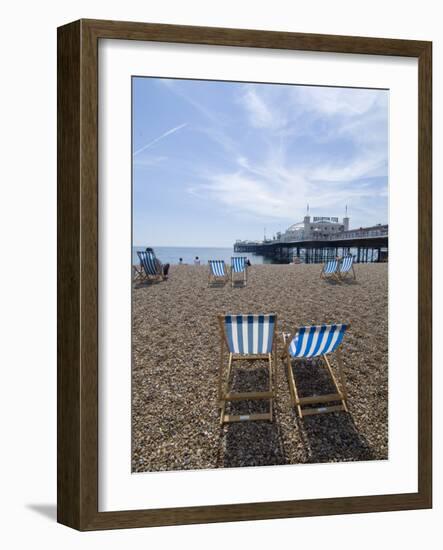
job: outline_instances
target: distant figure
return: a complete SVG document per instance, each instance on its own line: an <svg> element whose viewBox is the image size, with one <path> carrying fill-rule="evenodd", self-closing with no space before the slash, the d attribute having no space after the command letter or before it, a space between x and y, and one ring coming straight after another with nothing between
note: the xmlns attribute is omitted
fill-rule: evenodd
<svg viewBox="0 0 443 550"><path fill-rule="evenodd" d="M245 263L247 267L250 267L251 266L251 262L250 262L249 258L247 258Z"/></svg>
<svg viewBox="0 0 443 550"><path fill-rule="evenodd" d="M194 265L200 265L200 260L198 256L196 256L194 260Z"/></svg>
<svg viewBox="0 0 443 550"><path fill-rule="evenodd" d="M179 265L183 265L183 258L180 258L179 261Z"/></svg>

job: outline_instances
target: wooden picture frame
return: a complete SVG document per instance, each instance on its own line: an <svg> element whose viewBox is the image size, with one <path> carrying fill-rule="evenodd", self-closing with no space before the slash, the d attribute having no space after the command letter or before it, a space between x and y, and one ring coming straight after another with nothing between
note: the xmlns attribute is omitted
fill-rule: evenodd
<svg viewBox="0 0 443 550"><path fill-rule="evenodd" d="M322 35L93 20L80 20L58 28L58 481L58 522L80 530L90 530L280 518L427 508L432 506L431 330L432 268L432 174L432 81L432 43L423 41ZM419 313L418 380L418 491L414 493L288 501L107 512L98 512L98 207L98 43L100 39L132 40L310 51L412 57L418 59L419 118L418 123L418 213L419 217L418 276Z"/></svg>

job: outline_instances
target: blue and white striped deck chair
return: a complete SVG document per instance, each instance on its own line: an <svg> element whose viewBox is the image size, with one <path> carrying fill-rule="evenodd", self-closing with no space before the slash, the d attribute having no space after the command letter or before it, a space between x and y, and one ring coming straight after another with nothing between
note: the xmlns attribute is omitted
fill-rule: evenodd
<svg viewBox="0 0 443 550"><path fill-rule="evenodd" d="M247 280L247 266L246 262L247 258L245 257L231 257L231 284L233 287L235 283L238 282L242 283L243 286L246 286ZM235 274L242 274L242 279L235 280Z"/></svg>
<svg viewBox="0 0 443 550"><path fill-rule="evenodd" d="M348 275L350 276L352 270L352 272L353 278L355 281L356 277L353 265L353 256L351 255L347 255L342 258L340 262L339 267L338 273L340 280L344 280Z"/></svg>
<svg viewBox="0 0 443 550"><path fill-rule="evenodd" d="M209 276L208 283L209 285L214 284L224 284L227 282L228 276L226 269L225 262L222 260L208 260L209 268Z"/></svg>
<svg viewBox="0 0 443 550"><path fill-rule="evenodd" d="M259 315L249 314L247 315L219 315L218 319L221 333L221 351L218 394L220 409L221 407L220 423L234 422L252 420L273 420L273 400L276 394L276 375L275 370L277 355L276 335L277 319L276 314L267 314ZM269 377L269 390L256 392L230 392L231 383L230 381L233 364L241 361L266 361L268 365ZM226 403L233 401L243 401L244 400L269 400L269 412L250 414L226 414ZM226 350L228 354L228 360L227 371L225 367L225 354Z"/></svg>
<svg viewBox="0 0 443 550"><path fill-rule="evenodd" d="M343 411L348 411L347 404L347 395L340 347L346 331L350 325L342 324L332 325L304 326L297 329L292 334L284 333L283 338L285 349L283 357L287 362L287 373L292 402L298 411L299 417L326 412ZM299 397L291 362L295 360L302 360L306 361L318 357L322 358L330 374L336 393L303 397ZM337 379L326 356L334 352L336 353L341 388L339 387ZM310 364L304 364L305 368L314 368ZM340 404L331 404L335 402L340 402ZM303 409L304 405L309 407Z"/></svg>
<svg viewBox="0 0 443 550"><path fill-rule="evenodd" d="M337 273L339 265L339 263L337 259L329 259L323 266L322 273L321 271L320 277L325 279L330 278L334 278L339 281L338 273Z"/></svg>
<svg viewBox="0 0 443 550"><path fill-rule="evenodd" d="M155 257L153 253L149 251L136 251L144 271L146 280L150 281L153 280L159 280L163 279L162 273L160 271L157 264Z"/></svg>

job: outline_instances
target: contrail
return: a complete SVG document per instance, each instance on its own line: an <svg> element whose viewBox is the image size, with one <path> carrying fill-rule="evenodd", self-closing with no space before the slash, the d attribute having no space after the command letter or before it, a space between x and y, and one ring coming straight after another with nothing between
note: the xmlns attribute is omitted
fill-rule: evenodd
<svg viewBox="0 0 443 550"><path fill-rule="evenodd" d="M172 134L181 129L185 127L189 123L184 123L165 132L158 137L148 143L133 153L133 157L137 155L141 152L152 146L154 144L167 136Z"/></svg>

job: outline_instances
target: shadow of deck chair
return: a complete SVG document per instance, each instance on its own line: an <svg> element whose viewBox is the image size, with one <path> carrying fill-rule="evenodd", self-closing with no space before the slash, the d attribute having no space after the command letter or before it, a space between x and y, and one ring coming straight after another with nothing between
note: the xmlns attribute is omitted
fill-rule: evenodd
<svg viewBox="0 0 443 550"><path fill-rule="evenodd" d="M354 280L356 280L356 277L353 264L353 256L351 255L347 255L349 256L344 256L341 260L339 265L338 274L339 278L341 281L346 279L346 277L351 276L351 272L352 270L352 275Z"/></svg>
<svg viewBox="0 0 443 550"><path fill-rule="evenodd" d="M223 285L228 281L228 276L224 260L208 260L209 270L208 286L215 285Z"/></svg>
<svg viewBox="0 0 443 550"><path fill-rule="evenodd" d="M340 280L339 277L338 273L339 263L337 259L331 259L326 262L323 266L320 276L320 278L327 279L334 279L338 281Z"/></svg>
<svg viewBox="0 0 443 550"><path fill-rule="evenodd" d="M220 424L245 421L273 420L273 400L276 395L276 371L275 373L277 355L276 336L277 317L275 314L257 315L219 315L218 320L221 333L221 349L218 392L219 405L221 410L220 419ZM234 364L241 361L264 361L268 362L269 382L269 390L256 392L232 392L230 379ZM239 415L226 414L226 403L236 401L246 401L248 400L269 400L269 412ZM225 351L228 351L228 365L225 373Z"/></svg>
<svg viewBox="0 0 443 550"><path fill-rule="evenodd" d="M160 281L164 279L160 263L156 261L156 259L153 253L149 251L137 251L138 256L144 273L139 272L139 278L140 282L149 282Z"/></svg>
<svg viewBox="0 0 443 550"><path fill-rule="evenodd" d="M239 283L243 285L241 286L246 286L247 280L247 266L246 262L247 258L245 257L231 257L231 287L235 287L233 286ZM235 278L235 274L238 274L242 276L242 278Z"/></svg>
<svg viewBox="0 0 443 550"><path fill-rule="evenodd" d="M345 333L349 325L342 324L334 325L304 326L297 329L292 333L283 333L284 351L282 359L287 361L287 373L292 403L295 407L300 418L304 416L328 412L343 411L348 412L347 403L347 395L340 347ZM299 396L292 367L292 360L308 360L319 357L323 360L337 393L300 397ZM341 388L326 355L336 353ZM338 401L340 404L331 404Z"/></svg>

